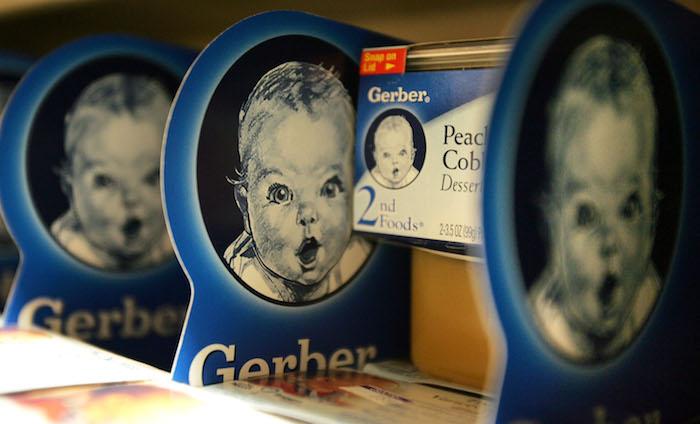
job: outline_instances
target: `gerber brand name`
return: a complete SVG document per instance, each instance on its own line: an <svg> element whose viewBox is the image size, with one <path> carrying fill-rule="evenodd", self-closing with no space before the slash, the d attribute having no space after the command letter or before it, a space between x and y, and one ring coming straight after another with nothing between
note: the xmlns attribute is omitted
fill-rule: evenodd
<svg viewBox="0 0 700 424"><path fill-rule="evenodd" d="M121 304L112 308L93 311L83 309L64 314L65 305L63 300L57 298L39 297L27 302L20 311L17 324L22 328L28 328L35 325L82 340L140 339L153 335L164 337L172 337L177 335L181 328L185 312L185 308L171 305L162 305L153 311L138 305L135 298L128 296L121 299ZM44 317L37 320L37 315Z"/></svg>
<svg viewBox="0 0 700 424"><path fill-rule="evenodd" d="M331 353L329 357L320 352L313 352L310 348L310 338L297 339L298 349L298 355L293 354L274 357L269 360L256 357L243 362L239 369L233 366L236 361L236 344L226 345L217 343L208 345L201 349L195 356L190 365L188 376L189 384L195 386L202 386L205 364L212 355L218 356L223 354L223 358L217 357L219 365L222 359L231 366L216 368L216 375L220 376L224 382L236 379L244 379L265 376L272 374L279 376L288 371L298 370L303 373L309 369L309 365L313 363L318 370L351 367L362 369L367 362L377 357L378 353L377 348L372 345L353 348L340 348Z"/></svg>
<svg viewBox="0 0 700 424"><path fill-rule="evenodd" d="M400 85L396 90L386 91L382 90L379 86L372 86L367 93L368 100L372 103L430 103L430 97L427 90L414 90L406 91Z"/></svg>

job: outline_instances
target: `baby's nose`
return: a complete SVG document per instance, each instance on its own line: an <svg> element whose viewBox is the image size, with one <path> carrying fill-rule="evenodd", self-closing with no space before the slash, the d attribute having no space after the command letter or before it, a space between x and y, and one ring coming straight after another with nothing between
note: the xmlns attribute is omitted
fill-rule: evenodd
<svg viewBox="0 0 700 424"><path fill-rule="evenodd" d="M609 225L605 225L602 229L601 233L602 241L600 248L600 256L604 258L609 258L613 256L618 253L619 249L619 241L615 229L610 227Z"/></svg>
<svg viewBox="0 0 700 424"><path fill-rule="evenodd" d="M297 223L303 226L307 226L316 222L317 220L317 214L315 208L314 208L308 204L302 204L299 208L297 219Z"/></svg>
<svg viewBox="0 0 700 424"><path fill-rule="evenodd" d="M138 196L137 190L134 190L126 188L123 189L121 194L123 203L127 206L137 206L140 201L139 194Z"/></svg>

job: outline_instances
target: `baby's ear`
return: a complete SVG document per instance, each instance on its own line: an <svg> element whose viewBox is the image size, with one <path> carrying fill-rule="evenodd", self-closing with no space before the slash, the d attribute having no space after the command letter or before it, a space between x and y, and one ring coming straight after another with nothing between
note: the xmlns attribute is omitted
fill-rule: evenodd
<svg viewBox="0 0 700 424"><path fill-rule="evenodd" d="M246 184L238 183L234 185L234 195L236 203L242 215L244 224L244 228L247 233L251 234L248 212L247 201L247 189L245 185Z"/></svg>

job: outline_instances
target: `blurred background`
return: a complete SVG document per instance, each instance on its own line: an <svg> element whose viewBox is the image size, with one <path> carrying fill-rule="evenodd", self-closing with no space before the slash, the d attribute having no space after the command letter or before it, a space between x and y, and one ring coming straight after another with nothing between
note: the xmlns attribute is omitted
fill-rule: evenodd
<svg viewBox="0 0 700 424"><path fill-rule="evenodd" d="M514 35L521 19L532 7L534 1L516 0L350 0L345 1L309 0L288 1L274 0L202 0L196 1L148 0L0 0L0 48L38 56L48 52L66 42L85 35L109 32L128 33L200 49L226 28L247 16L269 10L289 9L305 11L416 42ZM700 14L700 0L678 0L677 2Z"/></svg>
<svg viewBox="0 0 700 424"><path fill-rule="evenodd" d="M516 32L520 18L532 7L533 2L520 0L350 0L344 1L304 0L296 1L262 0L247 1L227 0L174 1L163 0L0 0L0 39L2 48L35 55L41 55L66 42L84 35L108 32L129 33L200 49L230 25L247 16L267 10L284 9L302 10L416 42L511 35ZM681 4L700 13L700 0L681 0Z"/></svg>

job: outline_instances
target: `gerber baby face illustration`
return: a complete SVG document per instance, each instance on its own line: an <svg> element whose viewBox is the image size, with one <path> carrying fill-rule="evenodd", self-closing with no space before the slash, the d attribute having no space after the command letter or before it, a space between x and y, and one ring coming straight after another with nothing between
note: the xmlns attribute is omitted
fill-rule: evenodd
<svg viewBox="0 0 700 424"><path fill-rule="evenodd" d="M241 140L241 161L245 179L237 188L237 200L244 217L246 231L253 237L257 260L272 274L288 281L310 286L321 281L341 258L350 239L351 230L350 189L352 182L352 108L342 85L328 72L312 65L291 62L276 69L263 79L283 81L292 96L286 98L282 89L278 99L253 98L241 125L252 125L253 131L243 130ZM242 138L254 132L256 138L247 141ZM289 100L296 93L298 99Z"/></svg>
<svg viewBox="0 0 700 424"><path fill-rule="evenodd" d="M142 77L127 77L123 75L111 75L97 81L87 88L82 99L85 104L79 105L69 120L67 132L67 165L63 175L65 189L70 201L70 210L64 217L71 215L74 221L73 230L77 236L83 236L93 251L88 253L74 248L72 253L81 258L99 258L97 265L112 269L120 269L153 265L146 259L154 250L158 250L166 232L162 210L159 186L159 169L162 135L169 97L158 83ZM65 239L65 226L54 224L54 230L59 240Z"/></svg>
<svg viewBox="0 0 700 424"><path fill-rule="evenodd" d="M562 200L559 221L556 230L562 242L563 283L570 310L575 320L590 327L590 331L604 335L619 329L628 314L638 287L645 278L653 236L653 181L648 160L642 159L648 141L639 138L633 116L622 114L609 105L601 105L585 128L569 142L561 165L565 180L558 194Z"/></svg>
<svg viewBox="0 0 700 424"><path fill-rule="evenodd" d="M553 209L550 218L554 249L551 263L559 264L560 306L570 325L604 345L620 333L627 322L637 331L641 318L631 318L640 304L653 304L653 299L639 300L644 285L655 288L647 293L658 290L657 276L650 259L654 239L655 211L654 163L656 115L648 74L639 55L630 45L604 37L593 39L579 48L578 54L595 69L572 62L573 75L560 89L560 95L553 108L549 158L553 179Z"/></svg>
<svg viewBox="0 0 700 424"><path fill-rule="evenodd" d="M379 173L391 186L406 185L406 183L402 183L404 179L412 168L416 150L414 147L412 129L410 125L406 119L400 116L389 116L382 121L377 128L375 135L374 157Z"/></svg>

